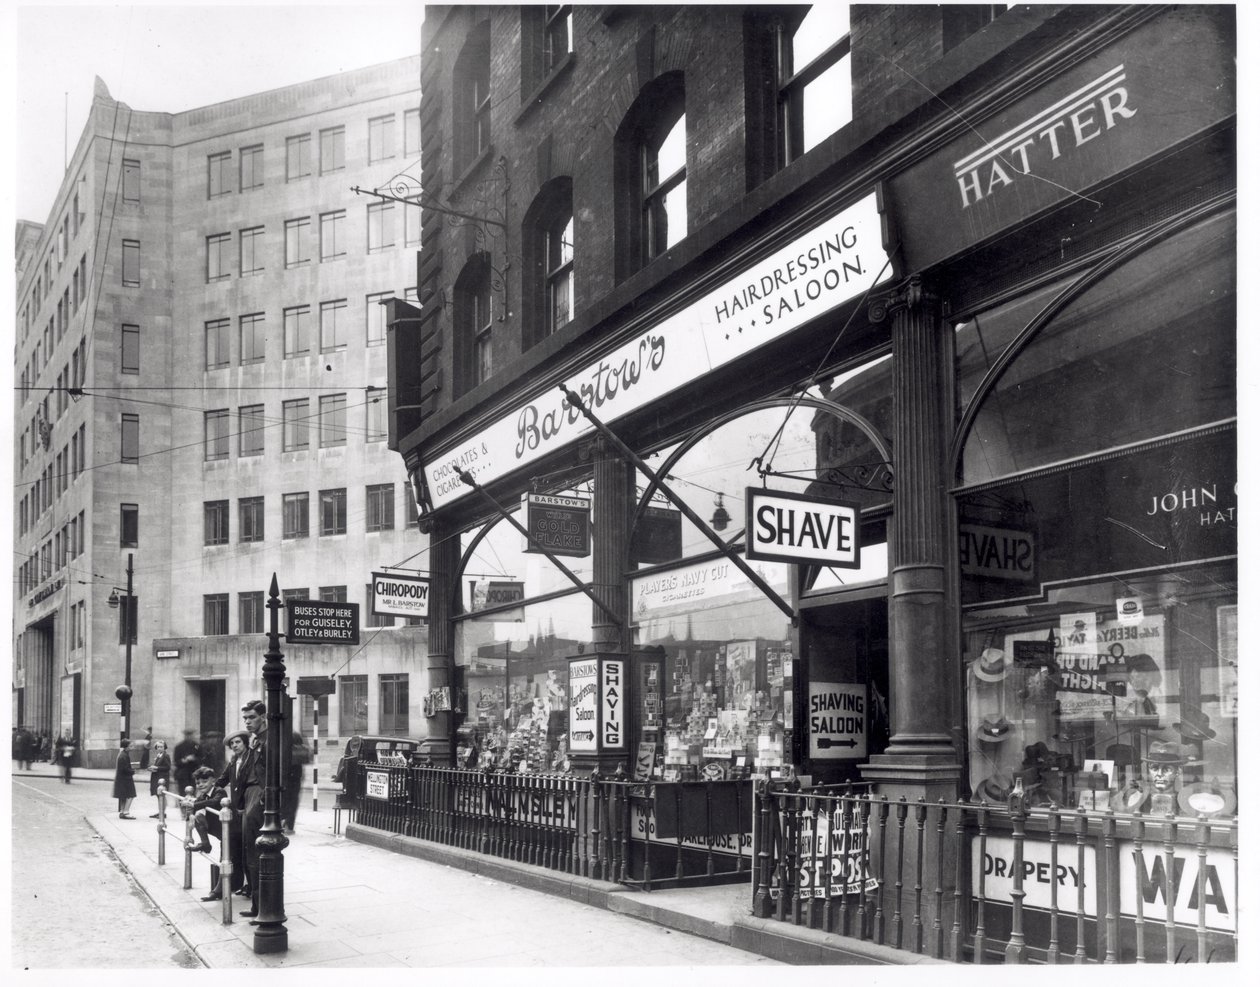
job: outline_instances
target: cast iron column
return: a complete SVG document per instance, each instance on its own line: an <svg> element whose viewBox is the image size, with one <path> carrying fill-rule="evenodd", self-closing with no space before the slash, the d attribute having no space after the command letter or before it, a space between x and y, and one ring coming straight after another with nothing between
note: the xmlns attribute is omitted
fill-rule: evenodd
<svg viewBox="0 0 1260 987"><path fill-rule="evenodd" d="M461 553L461 540L458 532L445 523L435 520L428 531L431 586L429 597L428 636L428 685L430 689L449 687L452 692L452 706L456 705L454 668L453 626L451 618L455 615L455 604L460 590L458 572ZM430 719L427 738L420 744L431 762L444 766L452 763L455 747L453 729L454 718L452 712L440 711Z"/></svg>
<svg viewBox="0 0 1260 987"><path fill-rule="evenodd" d="M593 606L592 639L595 651L625 653L629 646L627 636L628 592L623 583L624 574L629 567L629 526L634 504L634 475L628 465L601 436L592 441L594 487L593 590L610 610L621 618L621 623L614 622L601 607Z"/></svg>
<svg viewBox="0 0 1260 987"><path fill-rule="evenodd" d="M948 559L947 482L944 458L949 368L946 361L939 299L915 275L871 303L871 320L891 319L894 420L894 510L889 537L890 588L889 635L891 738L886 752L872 757L862 774L891 795L953 799L960 770L950 728L956 677L951 671L951 657L957 650L947 638L945 567Z"/></svg>
<svg viewBox="0 0 1260 987"><path fill-rule="evenodd" d="M289 735L283 716L283 695L286 670L279 644L278 613L282 605L277 578L273 572L267 605L270 612L267 650L262 670L266 691L268 727L263 747L265 766L264 821L256 842L258 853L259 911L253 947L256 954L288 951L284 907L284 866L283 851L289 842L279 822L282 747Z"/></svg>

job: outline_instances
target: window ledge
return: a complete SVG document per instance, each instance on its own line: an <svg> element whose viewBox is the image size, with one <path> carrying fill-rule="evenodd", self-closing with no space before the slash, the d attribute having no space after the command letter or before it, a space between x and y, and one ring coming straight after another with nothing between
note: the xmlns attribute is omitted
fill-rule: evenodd
<svg viewBox="0 0 1260 987"><path fill-rule="evenodd" d="M494 152L494 144L491 143L462 171L453 184L452 196L459 193L462 189L481 168L486 160L491 158Z"/></svg>
<svg viewBox="0 0 1260 987"><path fill-rule="evenodd" d="M554 87L563 76L567 76L572 70L575 59L574 53L568 52L565 57L550 73L524 102L511 121L517 127L535 108L541 104L548 91Z"/></svg>

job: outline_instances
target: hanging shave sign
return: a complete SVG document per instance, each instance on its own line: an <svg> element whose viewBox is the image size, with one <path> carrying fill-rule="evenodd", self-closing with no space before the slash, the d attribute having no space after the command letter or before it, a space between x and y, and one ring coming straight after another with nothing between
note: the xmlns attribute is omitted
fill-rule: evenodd
<svg viewBox="0 0 1260 987"><path fill-rule="evenodd" d="M876 195L872 193L564 381L602 421L610 423L778 339L892 276L883 247ZM555 386L529 402L520 405L462 443L442 451L423 470L433 508L443 507L472 491L459 480L458 471L466 470L484 485L587 434L593 427Z"/></svg>

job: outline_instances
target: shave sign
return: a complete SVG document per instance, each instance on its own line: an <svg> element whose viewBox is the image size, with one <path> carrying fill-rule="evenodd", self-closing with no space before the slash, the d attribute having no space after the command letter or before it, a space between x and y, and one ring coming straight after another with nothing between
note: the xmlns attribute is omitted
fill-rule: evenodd
<svg viewBox="0 0 1260 987"><path fill-rule="evenodd" d="M770 491L758 488L747 488L746 555L748 559L824 565L841 568L860 569L860 507L857 503L831 500L794 493Z"/></svg>

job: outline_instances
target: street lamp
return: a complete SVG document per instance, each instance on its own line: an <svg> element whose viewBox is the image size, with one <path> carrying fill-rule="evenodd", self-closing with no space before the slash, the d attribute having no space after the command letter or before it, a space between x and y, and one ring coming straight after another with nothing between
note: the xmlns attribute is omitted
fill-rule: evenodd
<svg viewBox="0 0 1260 987"><path fill-rule="evenodd" d="M127 566L127 584L124 597L119 596L120 588L114 587L107 602L110 609L117 609L123 600L123 634L125 649L124 683L115 690L115 695L120 701L120 743L128 739L129 731L130 702L132 694L131 680L132 662L132 643L133 629L131 625L134 611L133 604L133 554L129 552Z"/></svg>

